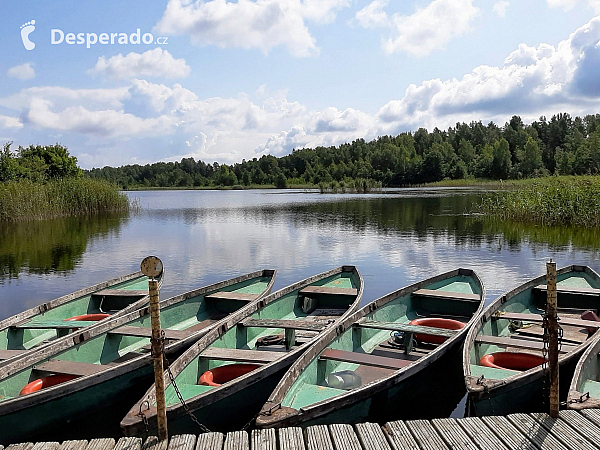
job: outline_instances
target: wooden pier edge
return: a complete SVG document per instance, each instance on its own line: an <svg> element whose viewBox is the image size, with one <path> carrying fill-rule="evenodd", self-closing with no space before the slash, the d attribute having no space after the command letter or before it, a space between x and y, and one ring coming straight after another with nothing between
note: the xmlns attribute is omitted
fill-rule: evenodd
<svg viewBox="0 0 600 450"><path fill-rule="evenodd" d="M222 433L215 432L197 435L190 434L173 436L166 442L159 442L154 435L145 439L126 437L119 439L100 439L73 441L12 444L4 448L0 444L0 450L277 450L379 450L463 450L488 450L545 449L568 450L597 448L600 437L600 410L589 409L582 411L560 411L558 419L543 413L517 414L498 416L423 420L393 421L382 425L367 423L353 425L341 424L311 426L303 429L299 427Z"/></svg>

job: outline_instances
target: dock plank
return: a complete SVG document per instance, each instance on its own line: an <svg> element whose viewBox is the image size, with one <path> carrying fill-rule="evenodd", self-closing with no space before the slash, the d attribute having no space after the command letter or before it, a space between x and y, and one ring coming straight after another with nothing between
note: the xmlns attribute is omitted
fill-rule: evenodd
<svg viewBox="0 0 600 450"><path fill-rule="evenodd" d="M466 432L458 424L455 419L432 419L432 424L449 447L454 450L459 450L463 449L468 450L479 450L478 446L474 443Z"/></svg>
<svg viewBox="0 0 600 450"><path fill-rule="evenodd" d="M142 444L142 439L135 437L123 437L119 439L114 447L114 450L141 450Z"/></svg>
<svg viewBox="0 0 600 450"><path fill-rule="evenodd" d="M596 425L600 427L600 411L599 411L595 409L583 409L585 410L581 410L581 414Z"/></svg>
<svg viewBox="0 0 600 450"><path fill-rule="evenodd" d="M99 438L90 440L85 450L113 450L115 445L115 440L111 438Z"/></svg>
<svg viewBox="0 0 600 450"><path fill-rule="evenodd" d="M249 442L248 435L246 431L235 431L227 433L224 445L223 450L249 450Z"/></svg>
<svg viewBox="0 0 600 450"><path fill-rule="evenodd" d="M528 450L537 450L538 448L527 436L523 434L509 422L506 417L498 416L487 416L480 419L491 429L496 436L502 440L507 447L511 449Z"/></svg>
<svg viewBox="0 0 600 450"><path fill-rule="evenodd" d="M352 426L348 424L333 424L329 425L329 429L332 439L332 441L336 450L362 450L359 439L356 435Z"/></svg>
<svg viewBox="0 0 600 450"><path fill-rule="evenodd" d="M61 450L83 450L87 447L88 441L86 440L69 440L62 442L60 449Z"/></svg>
<svg viewBox="0 0 600 450"><path fill-rule="evenodd" d="M196 444L196 450L221 450L223 446L224 440L224 434L217 432L211 432L207 433L199 434Z"/></svg>
<svg viewBox="0 0 600 450"><path fill-rule="evenodd" d="M6 450L31 450L35 444L31 443L19 443L17 444L12 444L7 447Z"/></svg>
<svg viewBox="0 0 600 450"><path fill-rule="evenodd" d="M306 444L307 450L334 450L333 443L329 431L328 427L325 425L314 425L306 428Z"/></svg>
<svg viewBox="0 0 600 450"><path fill-rule="evenodd" d="M159 440L157 436L149 436L144 442L142 446L142 450L167 450L168 444L168 440Z"/></svg>
<svg viewBox="0 0 600 450"><path fill-rule="evenodd" d="M59 450L60 448L60 443L56 442L40 442L33 445L32 450Z"/></svg>
<svg viewBox="0 0 600 450"><path fill-rule="evenodd" d="M572 410L563 410L559 412L559 418L590 440L595 443L600 443L600 427L587 419L580 412Z"/></svg>
<svg viewBox="0 0 600 450"><path fill-rule="evenodd" d="M168 450L194 450L196 445L196 436L191 434L185 434L183 435L179 435L172 437L168 445Z"/></svg>
<svg viewBox="0 0 600 450"><path fill-rule="evenodd" d="M252 430L251 435L251 450L277 450L277 440L275 431L274 427L269 429L256 429Z"/></svg>
<svg viewBox="0 0 600 450"><path fill-rule="evenodd" d="M482 450L508 450L508 448L479 417L471 417L469 418L464 418L457 420L457 422L477 445Z"/></svg>
<svg viewBox="0 0 600 450"><path fill-rule="evenodd" d="M426 450L448 450L449 448L442 439L429 421L425 420L415 420L411 421L407 421L406 424L408 428L418 443L421 449Z"/></svg>
<svg viewBox="0 0 600 450"><path fill-rule="evenodd" d="M305 447L302 428L298 427L290 427L288 428L282 428L278 429L279 446L280 450L304 450Z"/></svg>
<svg viewBox="0 0 600 450"><path fill-rule="evenodd" d="M361 444L364 450L391 450L391 449L381 428L378 424L372 423L362 423L355 426L356 433Z"/></svg>
<svg viewBox="0 0 600 450"><path fill-rule="evenodd" d="M528 415L523 413L516 414L507 415L507 418L521 433L526 434L541 450L568 450L555 436L538 422Z"/></svg>
<svg viewBox="0 0 600 450"><path fill-rule="evenodd" d="M544 413L531 413L529 415L546 429L565 446L573 450L589 450L591 445L595 448L599 448L596 444L590 441L576 430L559 418L553 418Z"/></svg>
<svg viewBox="0 0 600 450"><path fill-rule="evenodd" d="M383 430L387 437L389 443L393 450L420 450L418 444L403 421L394 421L393 422L389 422L384 425Z"/></svg>

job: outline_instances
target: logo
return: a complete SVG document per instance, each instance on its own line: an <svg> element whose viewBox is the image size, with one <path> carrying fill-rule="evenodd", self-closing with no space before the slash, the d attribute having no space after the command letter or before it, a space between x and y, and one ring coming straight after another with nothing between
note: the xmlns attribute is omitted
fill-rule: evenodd
<svg viewBox="0 0 600 450"><path fill-rule="evenodd" d="M31 20L31 21L26 23L21 26L21 36L23 44L26 50L33 50L35 47L35 43L30 40L29 36L35 29L35 20Z"/></svg>

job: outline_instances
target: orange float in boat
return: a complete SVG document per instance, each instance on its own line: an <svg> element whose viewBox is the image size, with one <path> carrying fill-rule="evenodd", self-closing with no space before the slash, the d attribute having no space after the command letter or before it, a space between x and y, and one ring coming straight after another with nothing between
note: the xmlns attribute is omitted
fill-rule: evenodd
<svg viewBox="0 0 600 450"><path fill-rule="evenodd" d="M198 384L201 385L212 386L217 387L240 376L244 375L260 367L259 365L253 364L231 364L229 365L221 366L204 372L199 379Z"/></svg>
<svg viewBox="0 0 600 450"><path fill-rule="evenodd" d="M76 316L69 318L65 319L65 321L99 321L104 319L111 316L109 315L111 314L101 313L98 313L94 314L88 314Z"/></svg>
<svg viewBox="0 0 600 450"><path fill-rule="evenodd" d="M517 371L525 371L540 365L546 360L540 356L526 353L504 352L497 352L490 354L484 355L480 360L479 364L483 366L501 369Z"/></svg>
<svg viewBox="0 0 600 450"><path fill-rule="evenodd" d="M453 319L437 318L418 318L420 319L415 319L409 322L410 325L428 326L430 327L454 330L459 330L465 327L464 323ZM418 341L428 343L437 344L441 344L447 339L446 337L421 334L415 334L414 336Z"/></svg>
<svg viewBox="0 0 600 450"><path fill-rule="evenodd" d="M58 375L53 375L34 380L29 383L22 388L19 395L24 395L39 391L39 390L59 384L79 377L77 375L57 374Z"/></svg>

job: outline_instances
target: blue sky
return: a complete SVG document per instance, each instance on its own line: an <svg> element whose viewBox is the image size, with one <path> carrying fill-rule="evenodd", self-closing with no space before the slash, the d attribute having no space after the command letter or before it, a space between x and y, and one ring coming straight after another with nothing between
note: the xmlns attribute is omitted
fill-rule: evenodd
<svg viewBox="0 0 600 450"><path fill-rule="evenodd" d="M232 163L266 154L283 155L295 148L328 145L426 127L446 127L473 120L503 124L515 113L528 121L562 112L580 115L600 111L600 0L402 0L226 0L102 1L3 1L0 17L0 143L11 141L16 145L62 143L86 168L189 158ZM145 38L149 44L129 42L138 29ZM82 32L83 44L77 44L77 34ZM66 43L70 32L75 43ZM127 44L117 42L126 35Z"/></svg>

